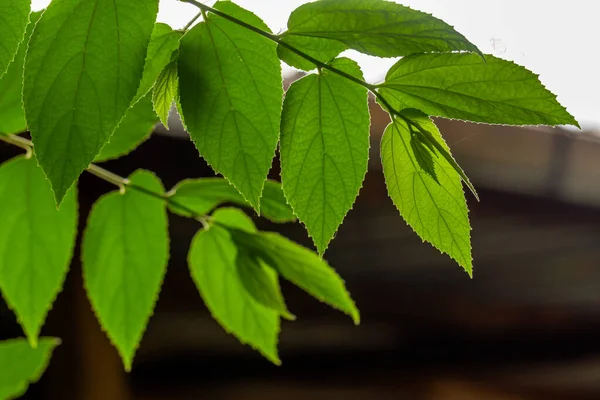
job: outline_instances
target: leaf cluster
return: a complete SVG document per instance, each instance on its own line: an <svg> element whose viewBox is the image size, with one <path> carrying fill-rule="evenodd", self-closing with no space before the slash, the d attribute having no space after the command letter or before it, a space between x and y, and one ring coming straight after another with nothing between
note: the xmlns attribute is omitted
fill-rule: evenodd
<svg viewBox="0 0 600 400"><path fill-rule="evenodd" d="M417 234L472 274L470 226L463 184L478 195L451 153L430 116L494 124L553 126L578 123L532 73L521 66L484 53L447 23L428 14L386 0L324 0L303 4L290 15L287 31L277 35L256 15L228 0L210 6L194 0L180 0L197 6L201 22L180 32L156 21L159 0L53 0L44 13L30 13L30 0L2 0L0 8L0 140L24 148L27 154L0 165L0 290L22 326L31 348L22 341L0 343L0 362L23 361L6 383L0 378L0 398L16 395L39 376L56 341L38 338L47 313L60 290L71 261L78 229L77 180L85 170L118 186L95 203L83 232L82 261L85 286L93 310L129 370L159 294L169 261L168 212L196 220L199 229L191 244L188 260L191 275L207 307L222 327L278 365L277 343L281 319L294 320L279 286L281 277L359 322L359 313L340 276L321 258L356 200L367 172L370 137L370 94L392 118L381 140L381 160L389 194L401 215ZM141 170L124 179L96 164L126 155L146 140L159 120L167 127L172 107L176 107L198 152L221 177L185 180L167 192L153 172ZM274 233L258 231L251 218L234 205L278 223L300 221L313 239L317 253ZM367 84L356 61L338 55L350 49L372 56L399 58L380 85ZM307 72L283 94L281 61ZM277 151L281 160L281 183L266 179ZM16 135L28 131L33 141Z"/></svg>

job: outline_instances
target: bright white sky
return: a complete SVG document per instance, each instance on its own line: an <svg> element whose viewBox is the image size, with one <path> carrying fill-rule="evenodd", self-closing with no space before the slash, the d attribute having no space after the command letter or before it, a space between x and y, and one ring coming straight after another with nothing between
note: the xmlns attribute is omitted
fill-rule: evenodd
<svg viewBox="0 0 600 400"><path fill-rule="evenodd" d="M542 81L581 123L584 128L600 129L600 46L599 39L598 16L600 12L600 1L596 0L427 0L396 0L404 5L433 14L451 24L484 52L517 62L539 74ZM238 4L255 12L276 32L284 30L289 12L307 0L236 0ZM160 0L159 21L168 23L174 28L182 28L196 13L196 7L174 0ZM351 57L360 62L368 81L380 81L395 60L374 58L352 53ZM50 0L33 0L34 9L40 9L49 4Z"/></svg>

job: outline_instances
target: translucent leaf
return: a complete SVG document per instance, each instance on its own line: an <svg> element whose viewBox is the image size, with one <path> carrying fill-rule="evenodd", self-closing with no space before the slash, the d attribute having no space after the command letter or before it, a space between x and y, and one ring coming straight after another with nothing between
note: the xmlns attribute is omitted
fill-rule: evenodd
<svg viewBox="0 0 600 400"><path fill-rule="evenodd" d="M232 203L241 206L250 206L240 193L228 182L221 178L202 178L198 179L190 179L180 182L169 194L172 201L169 205L171 211L183 216L190 217L190 209L197 215L206 215L219 205L226 203ZM267 180L261 198L261 216L278 223L292 222L296 219L283 194L281 186L278 182ZM185 207L177 207L178 204Z"/></svg>
<svg viewBox="0 0 600 400"><path fill-rule="evenodd" d="M401 59L388 73L385 81L380 87L380 92L397 112L407 108L418 109L429 115L486 123L517 125L550 125L569 124L578 126L576 120L557 102L556 97L542 85L537 76L523 67L511 62L487 55L485 62L475 54L455 53L447 54L416 54Z"/></svg>
<svg viewBox="0 0 600 400"><path fill-rule="evenodd" d="M187 128L200 153L215 170L223 175L236 187L255 209L259 210L260 197L278 142L283 90L282 86L281 65L277 55L275 43L234 23L210 13L206 22L198 24L185 35L181 42L179 62L180 92L181 106ZM264 30L269 29L259 18L229 1L220 1L214 7L225 13Z"/></svg>
<svg viewBox="0 0 600 400"><path fill-rule="evenodd" d="M41 328L56 296L60 292L71 261L76 238L78 218L77 213L76 188L70 190L59 210L57 210L49 184L34 158L17 157L0 166L0 197L2 201L0 212L0 287L7 303L17 316L18 320L31 344L35 346Z"/></svg>
<svg viewBox="0 0 600 400"><path fill-rule="evenodd" d="M168 223L164 201L128 187L124 194L113 192L106 195L97 201L90 214L82 245L82 263L85 286L92 306L103 328L120 353L126 369L130 371L133 358L149 319L153 311L167 267L169 252ZM163 193L162 183L149 171L138 171L130 177L132 184L154 193Z"/></svg>
<svg viewBox="0 0 600 400"><path fill-rule="evenodd" d="M411 127L406 120L398 117L386 128L381 144L381 153L384 175L389 195L405 220L423 240L429 242L440 251L449 255L463 267L472 276L472 262L470 236L471 229L468 217L468 211L460 177L451 164L435 149L424 146L420 147L420 151L430 151L435 170L436 181L421 165L411 143ZM415 117L410 121L418 124L424 129L448 152L449 151L434 123L427 117Z"/></svg>
<svg viewBox="0 0 600 400"><path fill-rule="evenodd" d="M242 249L238 249L236 261L237 272L244 287L251 296L260 304L279 313L283 317L294 321L295 317L288 310L283 297L279 284L277 273L260 259ZM241 210L234 208L221 208L213 214L211 222L243 230L252 233L257 232L252 222Z"/></svg>
<svg viewBox="0 0 600 400"><path fill-rule="evenodd" d="M405 56L414 53L461 51L479 52L478 48L446 23L430 15L393 2L381 0L324 0L305 4L297 8L291 15L288 22L288 30L282 36L282 41L301 46L299 49L324 62L337 55L341 50L352 49L374 56L385 57ZM325 45L323 39L334 41L343 44L343 48L333 44ZM305 37L304 42L296 42L295 37Z"/></svg>
<svg viewBox="0 0 600 400"><path fill-rule="evenodd" d="M276 233L264 232L253 234L239 230L231 230L234 240L240 248L252 255L259 258L276 271L283 277L317 299L351 316L357 325L360 321L359 312L349 294L342 279L328 264L315 253Z"/></svg>
<svg viewBox="0 0 600 400"><path fill-rule="evenodd" d="M101 153L96 157L95 162L101 162L121 157L129 153L150 137L158 121L158 117L154 111L150 94L148 94L128 110L126 116L121 122L109 141L102 149Z"/></svg>
<svg viewBox="0 0 600 400"><path fill-rule="evenodd" d="M147 50L158 9L158 2L154 0L141 0L134 2L127 0L54 0L42 15L35 28L29 44L25 65L23 97L26 115L39 163L51 183L57 203L61 202L64 196L85 168L94 160L110 137L130 106L140 84Z"/></svg>
<svg viewBox="0 0 600 400"><path fill-rule="evenodd" d="M53 338L42 338L39 342L36 348L32 348L24 339L16 339L4 341L0 341L0 378L0 399L11 399L20 397L25 393L29 385L38 381L46 369L50 360L53 350L60 344L60 340Z"/></svg>
<svg viewBox="0 0 600 400"><path fill-rule="evenodd" d="M0 29L0 78L4 75L9 65L13 60L21 42L23 41L27 25L29 21L29 15L31 7L31 0L2 0L0 3L0 14L1 18Z"/></svg>
<svg viewBox="0 0 600 400"><path fill-rule="evenodd" d="M313 74L293 83L288 90L283 107L281 130L281 171L284 193L299 219L304 223L318 250L322 254L355 201L367 171L369 151L369 127L370 123L366 89L324 69L320 75ZM357 77L362 77L359 67L354 61L347 59L336 59L331 65Z"/></svg>
<svg viewBox="0 0 600 400"><path fill-rule="evenodd" d="M178 95L178 81L177 62L176 61L167 65L158 78L154 87L152 99L154 108L164 126L168 129L168 118L174 101Z"/></svg>
<svg viewBox="0 0 600 400"><path fill-rule="evenodd" d="M138 91L133 101L136 102L146 95L154 86L159 76L163 71L172 61L179 47L179 43L182 36L182 32L173 30L169 25L162 23L156 23L153 30L150 42L148 46L146 60L144 66L143 74Z"/></svg>
<svg viewBox="0 0 600 400"><path fill-rule="evenodd" d="M257 350L273 363L281 364L277 353L277 343L280 326L279 313L265 306L256 300L247 290L239 273L236 262L238 255L238 249L226 228L215 224L204 230L199 231L192 241L188 258L191 274L198 289L205 303L212 315L227 332L232 334L239 339L242 343L247 344ZM238 221L233 221L230 213L227 218L227 225L237 227L241 231L251 231L255 229L252 225L248 225L249 221L243 214L238 216Z"/></svg>
<svg viewBox="0 0 600 400"><path fill-rule="evenodd" d="M15 56L13 61L9 66L5 73L0 79L0 133L11 134L26 131L27 125L23 108L22 96L23 82L23 68L27 47L28 40L31 35L34 26L42 12L36 12L31 14L31 22L28 26L25 38L21 43ZM4 5L0 5L1 10Z"/></svg>

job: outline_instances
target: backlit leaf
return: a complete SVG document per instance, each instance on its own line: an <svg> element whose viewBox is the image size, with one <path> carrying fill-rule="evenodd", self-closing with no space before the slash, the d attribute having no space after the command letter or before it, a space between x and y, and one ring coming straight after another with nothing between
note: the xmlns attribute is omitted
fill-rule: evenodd
<svg viewBox="0 0 600 400"><path fill-rule="evenodd" d="M101 162L120 157L125 155L137 148L141 143L148 139L158 122L158 118L153 109L152 102L150 94L148 94L128 110L126 116L121 122L109 141L102 149L101 153L96 157L95 162Z"/></svg>
<svg viewBox="0 0 600 400"><path fill-rule="evenodd" d="M21 43L12 63L9 66L6 72L0 79L0 133L10 134L26 131L27 125L23 108L22 96L23 82L23 68L27 47L28 40L35 24L41 15L41 12L36 12L31 14L31 21L27 28L25 39ZM0 15L3 15L1 10L4 5L0 5Z"/></svg>
<svg viewBox="0 0 600 400"><path fill-rule="evenodd" d="M61 291L64 279L68 271L75 243L78 219L77 214L76 187L69 191L58 211L49 184L34 158L17 157L0 166L0 196L2 203L0 210L0 268L0 288L7 303L17 316L18 320L31 344L35 346L41 328L57 294Z"/></svg>
<svg viewBox="0 0 600 400"><path fill-rule="evenodd" d="M315 253L276 233L264 232L253 234L239 230L232 230L233 239L241 249L258 258L275 270L283 277L317 299L351 316L356 325L360 322L359 312L339 275L322 259Z"/></svg>
<svg viewBox="0 0 600 400"><path fill-rule="evenodd" d="M556 97L542 85L537 76L523 67L512 62L486 55L486 62L476 55L463 53L451 53L447 54L416 54L401 59L388 73L385 81L380 87L380 92L390 103L397 112L407 108L418 109L429 115L478 122L515 125L551 125L568 124L579 126L574 118L557 102Z"/></svg>
<svg viewBox="0 0 600 400"><path fill-rule="evenodd" d="M205 215L221 204L230 203L242 206L251 206L227 180L220 178L201 178L199 179L190 179L180 182L170 193L170 198L173 202L169 204L171 211L183 216L190 217L190 209L197 215ZM285 198L280 183L267 179L261 198L261 216L278 223L293 222L296 218ZM177 207L176 203L184 207Z"/></svg>
<svg viewBox="0 0 600 400"><path fill-rule="evenodd" d="M239 339L242 343L247 344L257 350L273 363L280 364L277 349L277 343L280 326L279 313L265 306L256 300L248 291L242 281L236 262L238 255L238 248L231 238L230 232L224 227L214 223L209 228L199 231L192 241L188 258L191 274L198 289L205 303L212 315L227 332L232 334ZM248 219L243 215L239 215L239 221L232 221L231 212L227 217L227 226L235 226L242 231L250 231L254 230L253 226L248 225Z"/></svg>
<svg viewBox="0 0 600 400"><path fill-rule="evenodd" d="M304 223L318 250L322 254L355 201L367 171L369 151L369 129L370 123L366 89L324 69L319 75L313 74L293 83L288 90L283 107L281 130L281 150L282 182L285 195L300 220ZM347 59L336 59L331 65L357 77L363 77L355 61Z"/></svg>
<svg viewBox="0 0 600 400"><path fill-rule="evenodd" d="M124 116L138 90L148 47L158 9L158 0L140 0L133 2L129 0L53 0L36 25L29 44L25 65L23 97L26 117L35 147L39 163L51 183L57 203L61 202L64 196L82 172L98 155Z"/></svg>
<svg viewBox="0 0 600 400"><path fill-rule="evenodd" d="M278 58L275 43L234 23L210 13L207 20L197 25L184 36L181 42L179 62L180 92L181 106L187 128L200 153L215 170L223 175L236 187L255 209L259 210L260 197L277 146L283 93L280 62ZM228 1L220 1L214 7L225 13L264 30L269 29L258 17Z"/></svg>
<svg viewBox="0 0 600 400"><path fill-rule="evenodd" d="M53 338L42 338L39 342L36 348L32 348L24 339L14 339L0 342L0 381L0 399L13 399L22 396L26 391L29 385L38 381L46 369L50 360L53 350L60 344L60 340Z"/></svg>
<svg viewBox="0 0 600 400"><path fill-rule="evenodd" d="M92 306L103 328L120 353L126 369L130 371L133 358L155 305L166 270L169 253L168 224L164 201L128 187L125 193L113 192L106 195L97 201L90 214L82 245L82 258L84 282ZM154 193L163 193L162 183L149 171L138 171L130 177L132 184Z"/></svg>
<svg viewBox="0 0 600 400"><path fill-rule="evenodd" d="M156 23L149 43L142 77L138 91L133 101L136 102L146 95L154 86L159 76L168 64L172 62L177 50L179 47L179 42L182 36L182 32L173 30L169 25L162 23Z"/></svg>
<svg viewBox="0 0 600 400"><path fill-rule="evenodd" d="M178 95L179 88L178 85L178 79L177 62L175 61L166 66L159 76L154 86L152 99L154 108L164 126L168 129L168 118L174 101Z"/></svg>
<svg viewBox="0 0 600 400"><path fill-rule="evenodd" d="M353 49L372 56L386 57L397 57L417 53L461 51L479 52L476 46L446 23L430 15L390 1L378 0L322 0L305 4L297 8L291 15L288 22L288 29L282 36L281 40L296 45L301 50L325 63L344 49ZM304 37L303 41L298 41L295 37ZM327 44L325 40L336 42Z"/></svg>
<svg viewBox="0 0 600 400"><path fill-rule="evenodd" d="M460 264L472 276L472 262L470 236L471 229L468 217L468 211L460 177L451 164L435 149L424 146L420 147L420 151L430 151L435 170L435 179L419 163L413 147L410 143L413 134L407 120L417 123L431 135L445 150L449 151L434 123L427 117L414 115L411 120L395 117L390 125L386 128L381 144L381 154L384 174L389 195L405 220L423 240L429 242L442 252L446 253Z"/></svg>
<svg viewBox="0 0 600 400"><path fill-rule="evenodd" d="M0 3L0 14L1 18L0 27L0 78L4 75L9 65L13 60L21 42L23 41L27 25L29 21L29 16L31 5L31 0L2 0Z"/></svg>
<svg viewBox="0 0 600 400"><path fill-rule="evenodd" d="M238 250L236 261L237 272L244 287L251 296L260 304L279 313L284 318L292 320L296 318L288 310L281 291L277 274L274 270L265 264L261 259L246 251L243 248ZM239 229L252 233L256 233L256 228L252 222L241 210L234 208L220 208L212 216L211 222L234 228Z"/></svg>

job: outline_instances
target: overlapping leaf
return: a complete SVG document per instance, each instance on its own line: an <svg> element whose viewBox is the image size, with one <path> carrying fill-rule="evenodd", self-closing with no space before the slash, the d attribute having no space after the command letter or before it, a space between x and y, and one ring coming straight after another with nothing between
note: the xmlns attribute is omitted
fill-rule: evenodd
<svg viewBox="0 0 600 400"><path fill-rule="evenodd" d="M85 286L93 308L103 328L120 353L126 369L130 370L133 358L157 299L168 262L169 246L166 209L164 201L128 187L124 194L113 192L98 200L90 215L84 237L82 248L82 260ZM146 171L138 171L130 177L132 184L155 193L163 193L162 183L151 173Z"/></svg>
<svg viewBox="0 0 600 400"><path fill-rule="evenodd" d="M179 42L182 36L181 31L174 31L169 25L162 23L156 23L153 30L150 42L148 46L146 59L144 67L143 74L137 93L133 101L135 103L151 91L160 75L164 70L173 60L179 47Z"/></svg>
<svg viewBox="0 0 600 400"><path fill-rule="evenodd" d="M2 0L0 3L0 14L1 18L0 29L0 77L3 76L16 54L21 42L23 41L27 25L29 21L29 15L31 7L31 0Z"/></svg>
<svg viewBox="0 0 600 400"><path fill-rule="evenodd" d="M238 338L242 343L246 343L260 352L268 359L276 364L280 364L277 349L277 340L280 328L279 312L266 306L252 296L243 282L237 266L238 248L232 239L229 231L218 223L202 230L193 239L188 258L191 274L204 301L213 316L225 330ZM235 215L229 213L225 216L217 217L223 224L249 233L254 232L255 228L250 220L242 213Z"/></svg>
<svg viewBox="0 0 600 400"><path fill-rule="evenodd" d="M25 65L23 97L26 117L36 149L39 163L50 181L58 204L83 170L93 161L110 137L130 106L140 84L148 47L158 9L158 2L154 0L141 0L134 2L127 0L54 0L40 18L30 40Z"/></svg>
<svg viewBox="0 0 600 400"><path fill-rule="evenodd" d="M282 115L281 134L281 150L282 182L285 195L300 220L305 224L317 247L318 251L322 254L355 201L367 171L369 148L369 127L370 123L366 89L324 69L320 75L310 75L292 84L287 92ZM331 65L357 77L363 77L355 61L347 59L336 59Z"/></svg>
<svg viewBox="0 0 600 400"><path fill-rule="evenodd" d="M238 230L233 230L232 235L234 240L242 250L258 258L275 270L283 277L302 289L315 298L351 316L357 325L360 321L359 312L348 292L343 281L335 271L322 259L315 253L276 233L262 232L253 234Z"/></svg>
<svg viewBox="0 0 600 400"><path fill-rule="evenodd" d="M96 157L95 162L101 162L120 157L125 155L137 148L141 143L148 139L158 122L158 117L154 111L150 94L148 94L128 110L126 115L117 128L107 144L103 147L101 153Z"/></svg>
<svg viewBox="0 0 600 400"><path fill-rule="evenodd" d="M205 215L221 204L230 203L242 206L251 206L229 182L221 178L201 178L186 180L177 185L169 194L172 201L169 205L172 211L183 216L190 217L190 209L197 215ZM261 216L278 223L293 222L296 218L285 198L281 186L278 182L267 180L261 198Z"/></svg>
<svg viewBox="0 0 600 400"><path fill-rule="evenodd" d="M366 54L382 57L397 57L417 53L460 51L480 52L476 46L446 23L430 15L390 1L380 0L323 0L305 4L297 8L291 15L288 22L288 30L282 36L281 40L296 47L320 61L327 62L346 49L353 49ZM291 65L305 69L312 64L300 60L291 51L281 48L280 53L283 60Z"/></svg>
<svg viewBox="0 0 600 400"><path fill-rule="evenodd" d="M197 25L184 36L181 42L179 62L180 94L181 107L187 127L200 153L216 171L224 175L242 194L257 211L263 187L278 141L283 90L280 64L274 43L268 39L214 14L209 14L206 21ZM268 27L255 15L227 1L220 1L214 7L225 13L266 31Z"/></svg>
<svg viewBox="0 0 600 400"><path fill-rule="evenodd" d="M381 93L397 111L409 108L421 110L429 115L486 123L517 125L551 125L568 124L578 126L574 118L557 102L556 97L542 85L537 76L523 67L511 62L487 55L485 62L475 54L458 53L446 54L416 54L401 59L388 73L385 81L379 89Z"/></svg>
<svg viewBox="0 0 600 400"><path fill-rule="evenodd" d="M415 154L415 147L410 144L415 135L422 135L415 125L425 130L447 151L449 151L434 123L427 117L414 113L409 116L394 118L392 123L386 128L381 144L381 154L384 174L389 195L405 220L423 240L429 242L442 252L455 259L471 276L472 272L472 262L468 211L460 177L451 164L432 146L419 146L419 154ZM423 166L424 161L419 162L419 158L434 166L434 174Z"/></svg>
<svg viewBox="0 0 600 400"><path fill-rule="evenodd" d="M60 343L59 339L51 338L43 338L39 342L36 348L31 348L29 344L23 339L17 339L4 341L0 341L0 380L0 399L11 399L20 397L25 393L29 385L38 381L41 376L44 372L50 360L53 351Z"/></svg>
<svg viewBox="0 0 600 400"><path fill-rule="evenodd" d="M57 210L50 187L34 158L18 157L3 164L0 168L0 196L2 203L0 210L0 268L0 288L7 303L15 312L20 323L31 344L35 346L41 328L54 300L61 289L71 261L77 230L77 204L75 188L70 190L59 210Z"/></svg>
<svg viewBox="0 0 600 400"><path fill-rule="evenodd" d="M8 67L7 71L0 79L0 133L8 134L26 131L27 125L23 108L22 96L23 84L23 67L27 48L27 44L35 25L42 12L33 12L30 17L31 21L27 28L25 38L20 45L12 63ZM0 16L2 11L1 10L4 4L0 6Z"/></svg>

